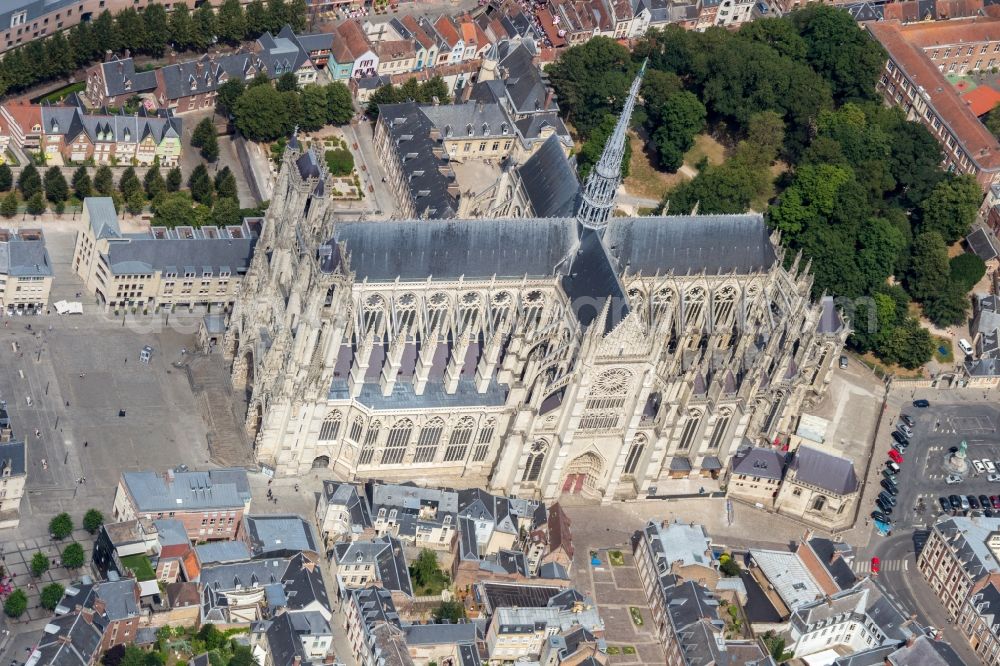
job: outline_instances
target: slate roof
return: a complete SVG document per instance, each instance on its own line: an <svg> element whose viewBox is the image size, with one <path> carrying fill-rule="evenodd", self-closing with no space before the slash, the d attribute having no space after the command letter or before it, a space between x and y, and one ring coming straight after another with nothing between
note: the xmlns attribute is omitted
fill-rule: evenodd
<svg viewBox="0 0 1000 666"><path fill-rule="evenodd" d="M150 135L157 144L167 138L180 138L182 131L182 119L164 114L149 114L143 106L137 114L110 114L104 113L88 114L82 106L61 106L41 105L41 112L43 131L48 135L62 136L67 143L74 141L80 134L85 134L91 142L137 143Z"/></svg>
<svg viewBox="0 0 1000 666"><path fill-rule="evenodd" d="M938 531L945 540L949 548L959 561L969 577L975 581L987 574L1000 573L1000 565L987 544L987 540L993 532L1000 531L1000 518L981 517L951 517L940 520L934 525L934 530Z"/></svg>
<svg viewBox="0 0 1000 666"><path fill-rule="evenodd" d="M580 186L576 173L564 151L559 136L553 135L548 138L532 156L517 168L518 173L533 210L535 217L546 218L568 217L573 215Z"/></svg>
<svg viewBox="0 0 1000 666"><path fill-rule="evenodd" d="M307 557L302 552L291 557L282 580L283 588L288 608L293 611L305 610L311 603L318 602L328 615L331 611L331 605L319 565Z"/></svg>
<svg viewBox="0 0 1000 666"><path fill-rule="evenodd" d="M153 238L143 234L130 235L123 241L112 242L108 248L106 259L112 273L121 275L149 273L173 269L183 271L188 266L200 275L205 268L217 274L223 270L229 270L233 275L245 273L249 267L256 238Z"/></svg>
<svg viewBox="0 0 1000 666"><path fill-rule="evenodd" d="M154 90L157 84L156 71L148 71L136 72L133 58L114 59L100 64L105 85L106 95L115 96L130 94L137 94Z"/></svg>
<svg viewBox="0 0 1000 666"><path fill-rule="evenodd" d="M3 233L3 237L8 239L0 241L0 273L20 277L48 277L53 275L53 270L46 247L44 237L40 232L28 235L12 231Z"/></svg>
<svg viewBox="0 0 1000 666"><path fill-rule="evenodd" d="M926 636L920 636L912 644L902 646L886 658L886 663L892 666L961 666L966 663L947 642L936 641Z"/></svg>
<svg viewBox="0 0 1000 666"><path fill-rule="evenodd" d="M253 557L291 556L296 553L304 551L318 553L319 547L311 523L296 515L268 515L246 516L244 521Z"/></svg>
<svg viewBox="0 0 1000 666"><path fill-rule="evenodd" d="M122 237L113 199L109 197L88 197L83 201L88 215L89 224L96 238L117 238Z"/></svg>
<svg viewBox="0 0 1000 666"><path fill-rule="evenodd" d="M965 239L965 241L971 250L984 261L988 261L997 257L998 253L995 241L991 234L982 227L978 227L969 234Z"/></svg>
<svg viewBox="0 0 1000 666"><path fill-rule="evenodd" d="M361 530L372 527L372 520L366 498L358 492L357 488L354 484L326 480L323 484L323 491L329 504L346 507L349 514L352 527Z"/></svg>
<svg viewBox="0 0 1000 666"><path fill-rule="evenodd" d="M414 596L407 565L400 541L392 536L384 536L368 541L337 542L334 546L335 560L340 564L370 563L376 566L378 574L378 580L385 589L402 592L408 596Z"/></svg>
<svg viewBox="0 0 1000 666"><path fill-rule="evenodd" d="M175 480L171 481L164 475L159 475L154 472L123 472L122 480L139 513L153 513L182 510L191 511L206 509L242 509L249 500L249 489L245 470L228 470L242 476L242 484L224 474L225 470L173 472Z"/></svg>
<svg viewBox="0 0 1000 666"><path fill-rule="evenodd" d="M584 228L581 233L580 241L567 273L562 277L561 286L580 325L586 329L604 314L604 319L597 324L603 327L605 333L609 332L629 314L630 306L621 282L599 233L589 228Z"/></svg>
<svg viewBox="0 0 1000 666"><path fill-rule="evenodd" d="M90 666L99 651L103 632L99 625L88 623L79 612L53 617L45 626L37 645L26 663L33 664L50 664L58 666Z"/></svg>
<svg viewBox="0 0 1000 666"><path fill-rule="evenodd" d="M817 487L838 495L847 495L856 491L858 487L858 481L851 460L802 445L796 451L788 469L796 471L795 477L797 481Z"/></svg>
<svg viewBox="0 0 1000 666"><path fill-rule="evenodd" d="M562 587L552 587L514 583L480 582L475 589L479 601L485 604L489 612L504 607L546 607L564 591Z"/></svg>
<svg viewBox="0 0 1000 666"><path fill-rule="evenodd" d="M18 476L26 473L26 448L23 441L0 442L0 473L4 472L9 465L10 476Z"/></svg>
<svg viewBox="0 0 1000 666"><path fill-rule="evenodd" d="M763 447L756 447L747 451L738 453L732 460L732 473L775 480L782 480L786 455L771 448Z"/></svg>
<svg viewBox="0 0 1000 666"><path fill-rule="evenodd" d="M195 549L198 559L202 566L213 564L230 563L244 561L251 557L250 550L243 541L215 541L196 545Z"/></svg>
<svg viewBox="0 0 1000 666"><path fill-rule="evenodd" d="M820 537L813 537L808 540L808 544L836 584L842 589L846 589L852 586L857 582L857 578L853 572L849 563L843 557L838 555L843 544L838 544L826 538Z"/></svg>
<svg viewBox="0 0 1000 666"><path fill-rule="evenodd" d="M416 624L406 625L402 627L406 635L406 645L452 645L475 644L477 637L476 624L468 622L454 624Z"/></svg>
<svg viewBox="0 0 1000 666"><path fill-rule="evenodd" d="M534 62L535 55L533 42L522 41L518 43L505 41L496 45L496 53L499 57L498 65L501 70L508 98L516 113L532 113L543 110L547 90L540 71ZM558 111L557 105L553 101L547 110Z"/></svg>
<svg viewBox="0 0 1000 666"><path fill-rule="evenodd" d="M292 622L291 613L281 613L275 618L260 623L254 627L253 631L263 631L266 637L272 664L287 664L308 663L309 659L304 647L296 632Z"/></svg>

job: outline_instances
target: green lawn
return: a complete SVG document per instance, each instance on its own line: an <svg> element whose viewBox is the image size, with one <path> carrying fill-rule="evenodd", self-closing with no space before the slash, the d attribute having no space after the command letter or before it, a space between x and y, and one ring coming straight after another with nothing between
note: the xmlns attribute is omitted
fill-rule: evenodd
<svg viewBox="0 0 1000 666"><path fill-rule="evenodd" d="M81 92L86 89L86 81L81 81L69 85L51 92L41 98L40 102L56 103L61 101L71 94Z"/></svg>
<svg viewBox="0 0 1000 666"><path fill-rule="evenodd" d="M135 575L138 582L152 580L156 578L155 572L148 557L144 554L137 554L121 558L123 566L132 571Z"/></svg>

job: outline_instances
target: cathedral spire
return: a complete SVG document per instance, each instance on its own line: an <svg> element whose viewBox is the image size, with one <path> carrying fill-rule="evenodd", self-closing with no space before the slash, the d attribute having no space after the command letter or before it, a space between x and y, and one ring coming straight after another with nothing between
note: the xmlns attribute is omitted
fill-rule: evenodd
<svg viewBox="0 0 1000 666"><path fill-rule="evenodd" d="M584 227L596 230L603 230L614 208L616 192L621 180L620 176L627 138L627 131L646 67L645 61L632 84L615 128L605 145L602 155L588 176L577 209L577 218Z"/></svg>

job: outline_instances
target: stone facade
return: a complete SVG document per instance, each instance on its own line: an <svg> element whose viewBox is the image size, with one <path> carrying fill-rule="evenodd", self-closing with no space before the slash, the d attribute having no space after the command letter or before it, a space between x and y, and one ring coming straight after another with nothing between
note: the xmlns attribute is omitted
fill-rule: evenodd
<svg viewBox="0 0 1000 666"><path fill-rule="evenodd" d="M336 222L329 210L331 185L321 157L292 146L285 153L260 241L230 317L223 350L231 361L233 386L246 389L249 401L246 423L257 461L285 477L324 467L349 480L370 477L466 487L476 485L519 497L554 499L564 492L606 502L666 490L671 477L716 473L744 438L768 441L790 425L802 406L821 396L849 328L835 316L835 326L810 297L812 279L797 259L784 269L782 248L758 215L612 218L628 121L638 90L637 79L620 122L578 199L576 218Z"/></svg>

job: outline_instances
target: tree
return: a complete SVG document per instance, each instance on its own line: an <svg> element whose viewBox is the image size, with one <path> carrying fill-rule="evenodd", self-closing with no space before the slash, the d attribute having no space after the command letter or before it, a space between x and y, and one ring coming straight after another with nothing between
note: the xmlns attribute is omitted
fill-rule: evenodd
<svg viewBox="0 0 1000 666"><path fill-rule="evenodd" d="M228 198L238 200L237 183L234 175L227 165L221 170L217 174L214 181L214 188L219 198Z"/></svg>
<svg viewBox="0 0 1000 666"><path fill-rule="evenodd" d="M8 595L4 603L4 611L7 616L14 619L19 618L27 609L28 600L24 591L18 588Z"/></svg>
<svg viewBox="0 0 1000 666"><path fill-rule="evenodd" d="M724 553L720 558L720 564L719 568L722 573L729 577L739 576L741 571L739 566L730 553Z"/></svg>
<svg viewBox="0 0 1000 666"><path fill-rule="evenodd" d="M307 26L307 18L308 6L306 0L290 0L286 12L286 19L296 33L300 33L306 30Z"/></svg>
<svg viewBox="0 0 1000 666"><path fill-rule="evenodd" d="M80 166L75 170L71 181L72 187L76 197L81 200L87 197L91 196L93 187L91 179L85 166Z"/></svg>
<svg viewBox="0 0 1000 666"><path fill-rule="evenodd" d="M351 94L346 85L341 82L334 82L326 86L327 102L327 115L326 122L333 125L343 125L349 122L354 113L352 98Z"/></svg>
<svg viewBox="0 0 1000 666"><path fill-rule="evenodd" d="M668 96L656 114L659 122L652 135L652 140L657 149L662 167L670 171L675 171L681 166L683 155L693 144L693 137L704 128L706 117L706 109L694 94L686 91L681 91Z"/></svg>
<svg viewBox="0 0 1000 666"><path fill-rule="evenodd" d="M163 196L155 205L153 223L158 226L173 227L189 224L191 220L193 204L189 194L180 192L175 192Z"/></svg>
<svg viewBox="0 0 1000 666"><path fill-rule="evenodd" d="M551 84L569 121L573 124L582 137L589 139L591 134L603 121L607 114L616 115L621 108L634 75L634 67L631 55L626 47L607 37L596 37L579 46L566 50L557 61L546 69Z"/></svg>
<svg viewBox="0 0 1000 666"><path fill-rule="evenodd" d="M217 133L211 117L205 117L198 123L192 133L190 142L193 147L202 147L211 135L212 137Z"/></svg>
<svg viewBox="0 0 1000 666"><path fill-rule="evenodd" d="M237 225L241 224L242 218L241 209L237 200L230 198L220 198L216 202L212 209L211 218L212 225L222 226Z"/></svg>
<svg viewBox="0 0 1000 666"><path fill-rule="evenodd" d="M241 78L231 78L226 81L217 89L216 106L216 111L224 115L231 115L232 111L236 102L245 89L245 84Z"/></svg>
<svg viewBox="0 0 1000 666"><path fill-rule="evenodd" d="M40 601L40 605L44 608L50 611L54 610L61 600L64 593L64 587L58 583L52 583L41 589Z"/></svg>
<svg viewBox="0 0 1000 666"><path fill-rule="evenodd" d="M45 199L42 192L37 192L27 201L26 210L28 214L35 216L43 214L46 209Z"/></svg>
<svg viewBox="0 0 1000 666"><path fill-rule="evenodd" d="M306 131L314 131L320 129L326 124L329 111L327 92L325 88L317 84L309 84L302 89L300 96L302 115L300 128Z"/></svg>
<svg viewBox="0 0 1000 666"><path fill-rule="evenodd" d="M35 193L41 192L42 188L42 181L37 169L33 164L28 164L22 171L18 178L17 184L23 198L28 199L32 197Z"/></svg>
<svg viewBox="0 0 1000 666"><path fill-rule="evenodd" d="M183 180L181 169L178 167L173 167L168 173L166 179L166 188L167 192L178 192L182 186Z"/></svg>
<svg viewBox="0 0 1000 666"><path fill-rule="evenodd" d="M270 141L290 133L292 126L290 114L285 96L272 87L268 86L254 86L247 89L237 101L234 108L235 123L241 134L253 141Z"/></svg>
<svg viewBox="0 0 1000 666"><path fill-rule="evenodd" d="M947 287L950 276L947 248L941 235L935 231L928 231L917 236L914 241L912 253L912 262L908 286L909 293L916 299L922 301L929 300L940 296Z"/></svg>
<svg viewBox="0 0 1000 666"><path fill-rule="evenodd" d="M85 561L85 556L83 548L80 543L74 542L67 545L62 552L62 562L63 566L69 569L76 569L82 567Z"/></svg>
<svg viewBox="0 0 1000 666"><path fill-rule="evenodd" d="M115 30L121 48L127 48L135 52L144 51L147 44L145 26L142 18L134 8L128 7L115 15Z"/></svg>
<svg viewBox="0 0 1000 666"><path fill-rule="evenodd" d="M96 192L102 196L110 196L114 188L114 183L112 171L107 165L102 165L96 171L93 184Z"/></svg>
<svg viewBox="0 0 1000 666"><path fill-rule="evenodd" d="M46 198L53 203L62 202L68 198L69 194L69 188L60 168L53 166L46 170L44 178L44 187Z"/></svg>
<svg viewBox="0 0 1000 666"><path fill-rule="evenodd" d="M906 317L898 326L894 327L879 351L880 357L887 362L897 364L908 369L918 368L930 359L934 350L934 342L929 332L919 324L917 320L911 317Z"/></svg>
<svg viewBox="0 0 1000 666"><path fill-rule="evenodd" d="M231 45L237 45L246 37L247 23L239 0L224 0L217 10L217 27L219 39Z"/></svg>
<svg viewBox="0 0 1000 666"><path fill-rule="evenodd" d="M441 622L445 621L455 623L465 619L466 615L464 605L459 601L444 601L432 611L432 616L435 622Z"/></svg>
<svg viewBox="0 0 1000 666"><path fill-rule="evenodd" d="M41 577L50 568L50 562L48 556L44 553L39 551L34 554L30 562L30 568L33 576L37 578Z"/></svg>
<svg viewBox="0 0 1000 666"><path fill-rule="evenodd" d="M143 188L147 198L151 200L155 198L166 191L166 184L161 174L158 166L154 165L147 170L143 180Z"/></svg>
<svg viewBox="0 0 1000 666"><path fill-rule="evenodd" d="M288 14L286 6L282 0L267 0L267 20L269 29L274 32L278 32L284 24L288 22Z"/></svg>
<svg viewBox="0 0 1000 666"><path fill-rule="evenodd" d="M974 221L983 196L979 187L973 176L967 174L948 178L938 183L920 205L921 217L920 231L937 231L946 243L950 244L962 238L968 234Z"/></svg>
<svg viewBox="0 0 1000 666"><path fill-rule="evenodd" d="M188 187L190 188L192 197L196 202L210 205L211 203L214 189L212 181L208 174L204 164L199 164L192 172L188 180Z"/></svg>
<svg viewBox="0 0 1000 666"><path fill-rule="evenodd" d="M9 166L5 163L0 164L0 191L6 191L10 190L13 182L12 172Z"/></svg>
<svg viewBox="0 0 1000 666"><path fill-rule="evenodd" d="M96 534L96 533L104 523L104 516L98 509L89 509L86 513L83 519L83 526L86 531L92 534Z"/></svg>
<svg viewBox="0 0 1000 666"><path fill-rule="evenodd" d="M870 38L849 13L833 7L814 5L793 12L789 19L806 44L806 60L812 68L830 83L835 99L842 101L853 99L870 100L876 97L875 84L885 64L886 54L876 40Z"/></svg>
<svg viewBox="0 0 1000 666"><path fill-rule="evenodd" d="M49 524L49 532L56 540L68 537L72 532L74 528L72 519L68 513L63 512L52 518Z"/></svg>
<svg viewBox="0 0 1000 666"><path fill-rule="evenodd" d="M146 199L145 194L141 188L133 191L126 196L126 210L133 215L138 215L142 213L146 204Z"/></svg>
<svg viewBox="0 0 1000 666"><path fill-rule="evenodd" d="M170 32L168 16L163 5L157 3L153 3L146 6L142 13L145 36L145 52L156 57L162 56L166 48Z"/></svg>
<svg viewBox="0 0 1000 666"><path fill-rule="evenodd" d="M118 186L120 192L127 198L137 192L141 193L143 188L142 183L138 178L134 167L130 166L125 169L120 178Z"/></svg>
<svg viewBox="0 0 1000 666"><path fill-rule="evenodd" d="M770 163L776 159L782 147L785 133L785 124L781 116L773 110L766 110L750 116L748 120L746 142L760 152L762 161Z"/></svg>
<svg viewBox="0 0 1000 666"><path fill-rule="evenodd" d="M0 214L7 218L11 218L17 213L18 207L18 201L16 193L12 189L4 198L0 206Z"/></svg>
<svg viewBox="0 0 1000 666"><path fill-rule="evenodd" d="M246 12L246 24L248 36L259 36L269 29L269 18L263 0L254 0L247 5Z"/></svg>
<svg viewBox="0 0 1000 666"><path fill-rule="evenodd" d="M206 49L215 41L217 32L216 19L215 14L210 3L204 3L197 8L193 14L193 34L192 45L198 49Z"/></svg>
<svg viewBox="0 0 1000 666"><path fill-rule="evenodd" d="M197 638L204 643L206 650L210 651L219 649L225 645L227 641L226 635L219 631L214 624L205 623L197 633Z"/></svg>
<svg viewBox="0 0 1000 666"><path fill-rule="evenodd" d="M805 61L807 52L807 44L789 20L780 18L761 18L741 25L739 35L767 45L783 56L798 61Z"/></svg>
<svg viewBox="0 0 1000 666"><path fill-rule="evenodd" d="M420 554L414 563L410 567L412 575L419 586L425 586L434 582L442 575L438 563L436 553L426 548L421 550Z"/></svg>
<svg viewBox="0 0 1000 666"><path fill-rule="evenodd" d="M276 89L280 92L292 92L296 91L298 87L297 83L297 79L294 73L290 72L285 72L276 80Z"/></svg>
<svg viewBox="0 0 1000 666"><path fill-rule="evenodd" d="M180 50L189 50L194 44L195 25L188 7L185 3L179 3L171 13L169 19L169 37L175 49Z"/></svg>
<svg viewBox="0 0 1000 666"><path fill-rule="evenodd" d="M951 258L949 262L949 271L951 280L962 288L964 292L970 291L982 278L985 274L986 270L986 264L981 258L972 253L964 253Z"/></svg>

